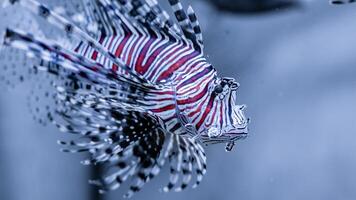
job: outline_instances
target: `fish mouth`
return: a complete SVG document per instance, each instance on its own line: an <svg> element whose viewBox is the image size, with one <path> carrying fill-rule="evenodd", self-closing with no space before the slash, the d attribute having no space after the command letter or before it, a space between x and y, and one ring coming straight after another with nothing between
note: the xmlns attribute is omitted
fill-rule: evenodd
<svg viewBox="0 0 356 200"><path fill-rule="evenodd" d="M237 140L241 140L246 138L247 137L247 133L242 133L230 132L224 134L230 134L235 136L228 136L210 137L202 137L201 139L202 143L206 145L206 146L215 144L226 143L225 150L227 152L231 152L233 149Z"/></svg>
<svg viewBox="0 0 356 200"><path fill-rule="evenodd" d="M206 146L214 144L226 143L226 151L231 151L233 148L237 140L241 140L246 138L248 133L248 130L246 125L241 125L235 126L231 125L233 126L227 126L222 129L221 129L217 127L212 127L208 129L204 130L200 136L200 141Z"/></svg>
<svg viewBox="0 0 356 200"><path fill-rule="evenodd" d="M208 145L223 143L228 143L235 142L235 141L244 139L247 137L247 133L243 133L239 132L240 133L234 132L226 132L218 136L214 137L210 137L207 135L205 135L201 136L201 140L203 144Z"/></svg>

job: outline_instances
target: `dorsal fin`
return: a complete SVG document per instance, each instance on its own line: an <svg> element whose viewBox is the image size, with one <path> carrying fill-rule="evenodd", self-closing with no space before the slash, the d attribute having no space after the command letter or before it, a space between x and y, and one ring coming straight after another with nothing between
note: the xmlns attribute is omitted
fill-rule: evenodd
<svg viewBox="0 0 356 200"><path fill-rule="evenodd" d="M133 23L136 28L141 29L152 29L156 30L160 33L168 36L172 36L176 39L180 39L182 36L179 30L175 24L171 21L168 14L159 7L157 1L153 0L145 1L143 2L139 0L125 1L119 1L99 0L103 5L107 12L113 18L117 18L118 14L123 16L132 23Z"/></svg>
<svg viewBox="0 0 356 200"><path fill-rule="evenodd" d="M168 14L165 10L162 10L160 6L159 6L157 1L155 0L147 0L147 4L151 7L152 11L152 12L156 14L156 16L160 18L163 25L169 29L170 29L177 34L180 34L180 31L178 27L173 23Z"/></svg>
<svg viewBox="0 0 356 200"><path fill-rule="evenodd" d="M124 1L120 2L105 0L99 0L103 7L106 13L110 16L111 20L115 22L117 25L118 23L120 27L124 26L128 28L132 34L141 34L148 35L148 31L143 27L135 20L131 20L130 17L129 13L134 14L136 15L137 11L133 12L134 7L133 7L131 3Z"/></svg>
<svg viewBox="0 0 356 200"><path fill-rule="evenodd" d="M188 15L183 9L183 7L179 0L169 0L170 5L173 9L174 13L179 25L179 29L176 23L172 22L169 16L166 11L161 9L156 0L134 0L128 1L124 0L118 1L103 0L99 0L103 5L107 12L115 18L114 14L115 15L122 14L128 19L132 19L132 18L144 27L150 29L158 30L158 32L166 35L174 37L175 39L189 41L191 42L196 50L203 53L202 36L200 27L195 14L192 8L188 9Z"/></svg>
<svg viewBox="0 0 356 200"><path fill-rule="evenodd" d="M190 21L194 32L196 36L197 41L201 44L201 45L203 49L203 37L201 29L200 24L196 15L192 7L190 6L189 6L187 11L188 15Z"/></svg>
<svg viewBox="0 0 356 200"><path fill-rule="evenodd" d="M103 9L100 3L96 0L82 0L83 6L87 16L89 22L87 26L97 27L101 34L106 35L113 35L117 32L114 25L108 17L106 13L101 11L103 10Z"/></svg>
<svg viewBox="0 0 356 200"><path fill-rule="evenodd" d="M111 61L129 74L134 78L140 80L144 80L141 75L138 74L130 68L120 59L111 53L106 51L105 47L104 47L94 38L89 35L79 27L72 23L62 16L49 9L49 8L35 0L13 0L9 3L14 3L18 2L19 4L33 13L41 17L53 25L56 26L67 33L68 37L74 37L87 43L88 45L107 57Z"/></svg>
<svg viewBox="0 0 356 200"><path fill-rule="evenodd" d="M113 84L113 80L118 83L129 83L143 89L151 88L155 86L147 82L143 79L136 79L134 80L122 75L114 74L110 69L106 69L103 65L95 61L89 59L75 52L66 49L62 47L56 42L44 39L37 38L30 34L17 30L6 29L5 36L4 45L9 46L25 50L29 56L36 57L51 63L54 63L70 71L80 74L90 80L98 82L102 82L104 84ZM44 68L43 70L49 70Z"/></svg>
<svg viewBox="0 0 356 200"><path fill-rule="evenodd" d="M122 1L122 4L118 4L120 3L116 1L104 0L98 0L107 14L108 14L111 20L120 28L124 29L125 32L129 31L132 34L137 34L142 33L145 31L134 21L129 20L126 14L126 10L131 8L130 4L125 1Z"/></svg>
<svg viewBox="0 0 356 200"><path fill-rule="evenodd" d="M180 0L168 0L174 12L174 14L177 20L179 25L182 30L184 35L186 38L187 39L193 43L194 47L196 50L201 52L203 51L202 46L197 37L197 35L194 31L193 29L192 20L189 19L187 13L185 12Z"/></svg>

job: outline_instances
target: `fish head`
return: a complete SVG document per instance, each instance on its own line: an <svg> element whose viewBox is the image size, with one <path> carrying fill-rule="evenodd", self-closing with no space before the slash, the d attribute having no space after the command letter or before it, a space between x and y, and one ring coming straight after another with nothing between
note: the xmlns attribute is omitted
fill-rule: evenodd
<svg viewBox="0 0 356 200"><path fill-rule="evenodd" d="M247 127L249 120L245 116L243 111L245 107L244 105L236 105L237 91L240 85L234 80L236 79L226 77L222 78L216 77L211 83L209 87L210 100L204 110L208 114L203 118L204 122L199 130L200 130L200 137L201 141L205 144L227 143L226 148L227 151L231 151L234 145L236 140L243 139L247 136Z"/></svg>

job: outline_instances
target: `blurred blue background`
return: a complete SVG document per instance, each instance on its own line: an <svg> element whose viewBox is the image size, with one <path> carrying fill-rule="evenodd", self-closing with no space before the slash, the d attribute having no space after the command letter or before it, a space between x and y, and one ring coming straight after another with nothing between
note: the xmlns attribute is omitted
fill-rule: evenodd
<svg viewBox="0 0 356 200"><path fill-rule="evenodd" d="M356 199L356 160L355 156L356 142L356 5L338 6L330 6L327 0L314 0L298 2L298 6L282 6L278 3L267 8L270 12L255 12L254 6L244 9L242 1L226 1L228 7L235 3L242 3L226 11L221 7L204 0L187 1L184 4L192 4L199 17L204 33L206 52L210 61L215 65L221 75L237 78L241 85L238 96L238 103L248 104L247 115L251 118L249 138L238 143L236 150L228 154L221 145L211 146L206 149L208 156L208 172L200 187L179 193L159 193L158 189L167 183L167 170L163 172L132 199L137 200L145 199L166 200L197 199L250 200L271 199L275 200L312 199L338 199L351 200ZM64 136L51 126L43 127L32 120L26 105L26 92L30 90L29 84L17 85L15 90L2 89L0 99L0 199L9 200L49 200L74 199L78 200L101 199L121 199L126 187L106 195L97 195L93 187L86 183L95 173L94 169L78 164L84 155L69 155L59 152L55 141ZM10 7L0 10L0 33L7 26L18 26L30 31L40 28L47 37L60 37L59 33L31 15L21 9ZM0 65L10 67L32 62L22 56L13 57L14 52L4 48L0 55ZM63 5L71 12L75 12L70 0L56 1L43 1L52 6Z"/></svg>

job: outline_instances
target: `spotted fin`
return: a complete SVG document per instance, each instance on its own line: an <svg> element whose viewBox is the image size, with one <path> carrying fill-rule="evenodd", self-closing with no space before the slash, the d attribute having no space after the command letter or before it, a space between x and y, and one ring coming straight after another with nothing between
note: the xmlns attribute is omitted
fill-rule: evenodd
<svg viewBox="0 0 356 200"><path fill-rule="evenodd" d="M68 125L67 128L75 132L78 128L78 132L83 131L84 127L87 129L78 140L74 140L67 142L61 141L58 143L66 147L61 151L74 153L79 152L90 152L91 158L82 162L84 164L103 164L107 169L102 178L90 183L100 186L100 191L104 192L118 188L122 182L126 181L128 177L137 176L144 180L144 173L148 173L156 163L165 140L165 134L156 118L147 113L143 113L135 111L120 110L116 111L96 108L91 111L92 115L88 121L83 115L81 118L79 112L76 116L72 115L66 116Z"/></svg>
<svg viewBox="0 0 356 200"><path fill-rule="evenodd" d="M92 164L102 164L107 169L102 178L89 182L100 187L100 192L104 193L118 188L131 177L132 179L129 191L125 195L125 197L132 197L136 192L140 191L142 187L160 173L161 169L167 161L170 163L170 183L162 190L166 192L171 190L180 191L187 187L195 175L197 180L191 187L196 187L201 181L203 176L206 172L206 157L203 148L197 143L194 140L171 134L166 132L163 124L160 119L147 112L121 110L106 108L100 105L99 101L97 106L83 106L80 104L72 105L72 109L68 110L68 106L60 115L65 119L62 123L55 122L61 130L65 132L70 132L82 136L75 140L66 142L62 141L58 142L65 147L62 151L71 153L84 152L90 152L91 158L83 161L82 163L87 165Z"/></svg>
<svg viewBox="0 0 356 200"><path fill-rule="evenodd" d="M197 51L203 51L202 39L200 26L198 22L195 14L191 7L188 10L188 14L184 11L182 5L180 1L172 0L168 0L174 11L176 18L178 21L179 26L176 25L170 18L166 11L162 10L158 4L156 0L150 0L144 1L140 0L124 1L117 1L117 4L111 1L107 0L100 0L106 10L111 16L113 18L119 19L119 21L126 21L122 18L131 19L130 21L137 21L132 25L137 28L142 28L146 30L151 29L165 35L178 40L186 40L191 41Z"/></svg>
<svg viewBox="0 0 356 200"><path fill-rule="evenodd" d="M116 31L115 25L110 19L106 12L104 12L104 8L102 6L98 1L99 0L81 0L86 14L86 16L88 19L87 30L91 32L94 35L99 32L103 35L109 36L112 35L116 34L117 30Z"/></svg>
<svg viewBox="0 0 356 200"><path fill-rule="evenodd" d="M196 15L192 7L190 6L189 5L187 12L188 16L197 40L200 44L201 46L202 49L203 47L203 38L202 31L200 25L200 24Z"/></svg>
<svg viewBox="0 0 356 200"><path fill-rule="evenodd" d="M180 1L181 0L168 0L174 12L174 14L183 33L186 39L192 43L197 51L203 52L202 38L200 36L201 31L197 30L201 28L197 22L196 16L194 12L190 6L188 9L188 15L184 10L183 6Z"/></svg>
<svg viewBox="0 0 356 200"><path fill-rule="evenodd" d="M194 188L201 183L202 179L206 172L206 156L204 150L201 145L192 139L188 138L184 138L179 136L172 137L173 144L171 150L167 151L170 164L170 175L169 182L163 189L164 193L170 191L173 189L178 192L184 190L189 184L192 180L192 177L194 174L192 170L194 167L196 178L196 182L191 186ZM181 182L178 178L182 178ZM179 186L176 185L180 182Z"/></svg>
<svg viewBox="0 0 356 200"><path fill-rule="evenodd" d="M113 21L117 24L125 29L129 30L131 34L137 34L149 36L154 32L156 34L161 34L170 38L170 39L177 40L181 39L181 35L176 25L170 20L169 16L165 11L161 9L156 0L152 0L144 1L139 0L125 1L121 1L99 0L105 10Z"/></svg>
<svg viewBox="0 0 356 200"><path fill-rule="evenodd" d="M139 79L144 80L140 75L130 68L121 60L111 53L106 51L105 47L104 47L92 37L78 26L72 23L62 16L48 8L48 7L34 0L15 0L10 2L13 4L17 2L17 3L37 15L43 18L48 22L64 31L68 37L76 37L79 41L83 41L103 55L116 65L118 66L129 74L134 78L138 78Z"/></svg>
<svg viewBox="0 0 356 200"><path fill-rule="evenodd" d="M27 57L23 51L2 45L0 43L0 89L8 90L22 85L22 83L30 84L34 77L32 72L32 66L39 62L37 60L31 59ZM11 8L7 9L0 9L0 16L2 20L7 23L0 24L0 37L3 36L3 30L7 27L19 28L28 30L29 32L33 32L39 35L44 34L40 30L40 25L29 14L18 8ZM3 38L0 38L0 42L3 43Z"/></svg>
<svg viewBox="0 0 356 200"><path fill-rule="evenodd" d="M92 98L99 98L106 100L112 104L105 105L117 110L121 108L129 109L133 107L143 106L143 97L150 97L150 93L161 89L148 83L141 79L131 79L116 73L112 70L106 69L100 64L86 58L63 48L58 44L52 41L37 38L31 35L18 31L7 29L5 36L5 45L11 46L26 50L27 54L34 56L43 60L39 65L35 65L33 69L36 71L45 71L46 76L45 81L50 81L47 85L53 88L45 88L42 85L40 89L46 89L47 91L39 93L44 94L46 98L40 98L35 92L31 102L37 102L41 99L46 99L50 97L55 99L53 106L59 108L49 109L46 108L45 113L49 110L57 110L66 107L68 103L64 101L58 105L58 100L64 99L70 103L78 104L79 103L88 106L93 106ZM33 113L39 113L40 106L35 106ZM53 112L49 112L50 116L46 113L48 118L53 117ZM55 91L54 94L48 95L50 91ZM36 117L43 121L45 120L41 117ZM42 80L40 83L44 83ZM58 127L63 129L64 127Z"/></svg>

